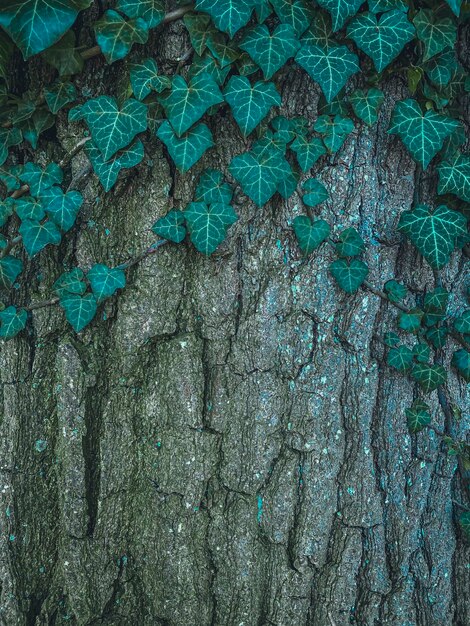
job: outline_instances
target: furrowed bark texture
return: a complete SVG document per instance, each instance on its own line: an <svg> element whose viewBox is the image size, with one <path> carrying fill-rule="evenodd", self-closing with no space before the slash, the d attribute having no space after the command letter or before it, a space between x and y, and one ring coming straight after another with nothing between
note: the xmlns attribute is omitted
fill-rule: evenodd
<svg viewBox="0 0 470 626"><path fill-rule="evenodd" d="M276 626L444 626L469 624L468 550L458 528L452 499L463 500L455 463L432 431L409 436L404 413L418 393L413 383L384 366L383 332L394 328L396 312L377 297L362 290L350 297L336 289L327 270L333 254L326 244L305 260L296 245L289 222L303 210L299 197L272 201L260 210L239 193L236 208L240 219L211 259L198 254L190 244L168 245L129 272L127 288L104 307L95 323L78 335L69 328L57 306L35 311L25 334L1 347L2 408L1 467L2 483L1 624L10 625ZM50 298L50 286L67 265L120 264L154 241L150 227L160 215L191 200L198 175L207 167L225 168L232 156L247 149L226 108L209 121L217 145L184 177L175 171L157 139L146 139L148 158L105 195L93 174L79 184L86 200L77 229L57 248L47 248L28 267L17 301L23 303ZM387 99L375 128L359 124L336 156L323 158L311 173L325 182L331 197L316 213L339 229L354 225L366 240L370 282L378 287L396 275L417 291L434 285L427 263L395 231L400 213L410 207L417 192L415 166L398 139L386 134L394 102L407 95L403 81L396 77L383 84ZM304 72L292 65L279 84L283 97L282 113L316 119L319 90ZM154 56L163 71L171 69L189 45L182 23L174 23L133 57ZM94 95L113 92L126 66L92 59L80 81ZM43 161L60 157L84 135L81 123L69 124L61 113L58 137L41 143ZM453 289L452 309L464 306L464 260L456 253L443 274L443 284ZM465 386L451 374L447 390L468 415ZM424 200L434 201L435 178L431 171L419 177ZM435 391L429 396L435 426L445 427ZM72 174L77 174L88 162L81 153L72 160ZM468 424L463 418L457 425L461 436Z"/></svg>

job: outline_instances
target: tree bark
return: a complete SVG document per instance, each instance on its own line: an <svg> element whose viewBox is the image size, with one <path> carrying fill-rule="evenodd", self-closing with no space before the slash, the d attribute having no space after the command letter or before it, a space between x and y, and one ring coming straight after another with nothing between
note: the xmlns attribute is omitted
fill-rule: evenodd
<svg viewBox="0 0 470 626"><path fill-rule="evenodd" d="M463 500L456 464L434 432L409 435L404 413L417 393L414 383L385 366L381 335L395 326L396 311L367 290L350 297L337 289L327 269L333 253L326 244L306 259L300 255L289 222L305 210L298 195L285 202L278 197L259 210L239 192L236 207L239 219L218 251L210 259L198 254L190 244L167 245L130 271L126 290L105 305L96 321L78 336L69 328L58 306L35 310L25 334L1 346L2 414L1 428L2 522L0 621L3 625L242 626L440 626L469 624L468 549L457 526L453 500ZM377 125L369 129L359 123L337 155L322 158L311 172L326 184L331 198L316 212L338 230L354 225L366 240L370 282L379 287L395 276L416 290L434 286L432 272L416 251L395 232L399 214L417 199L435 203L435 174L420 175L398 138L386 134L394 102L407 94L400 76L381 84L387 96ZM147 159L105 194L92 173L79 183L86 200L77 229L67 235L59 248L49 248L27 265L27 278L16 297L21 304L50 298L50 286L60 273L77 263L85 269L98 262L118 264L145 249L155 239L149 229L157 218L191 200L198 175L207 167L225 168L233 156L247 149L226 108L208 121L217 144L186 176L176 172L155 136L146 140ZM319 90L303 71L291 65L278 84L283 97L283 115L305 115L312 123L318 115ZM134 55L155 57L162 71L170 71L189 45L182 24L176 22ZM82 82L92 95L118 92L126 63L108 66L99 58L88 61ZM69 123L61 112L57 137L41 140L39 160L58 159L83 136L83 125ZM452 289L455 311L464 303L464 262L457 252L443 274L443 284ZM448 388L453 401L468 412L465 385L451 373ZM446 429L435 391L429 396L435 426ZM73 177L87 164L85 155L77 154L71 163ZM458 424L461 436L467 425L464 418Z"/></svg>

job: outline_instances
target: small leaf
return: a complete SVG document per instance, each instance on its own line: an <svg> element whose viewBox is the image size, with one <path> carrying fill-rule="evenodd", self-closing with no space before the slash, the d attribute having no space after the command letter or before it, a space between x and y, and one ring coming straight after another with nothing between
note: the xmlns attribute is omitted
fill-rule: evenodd
<svg viewBox="0 0 470 626"><path fill-rule="evenodd" d="M41 201L34 198L30 196L23 196L23 197L15 201L15 211L21 221L27 219L41 221L45 216L45 212Z"/></svg>
<svg viewBox="0 0 470 626"><path fill-rule="evenodd" d="M123 289L126 283L126 278L123 270L116 268L110 268L103 264L94 264L87 273L87 278L98 303L99 303L115 294L117 289Z"/></svg>
<svg viewBox="0 0 470 626"><path fill-rule="evenodd" d="M157 132L157 136L166 146L171 157L179 170L183 173L187 171L200 159L207 149L214 145L211 132L205 124L200 124L193 128L182 137L178 137L166 119L160 126Z"/></svg>
<svg viewBox="0 0 470 626"><path fill-rule="evenodd" d="M204 12L209 14L217 28L222 31L227 32L232 39L234 35L241 28L246 25L250 18L254 7L254 2L251 0L196 0L195 5L196 10Z"/></svg>
<svg viewBox="0 0 470 626"><path fill-rule="evenodd" d="M51 220L47 220L44 222L29 220L24 220L19 227L19 232L22 237L23 244L29 256L32 257L49 244L58 245L61 240L61 235L56 225Z"/></svg>
<svg viewBox="0 0 470 626"><path fill-rule="evenodd" d="M83 202L83 198L81 193L75 190L64 193L60 187L54 186L45 190L41 195L41 199L45 211L52 221L59 226L62 231L67 232L74 224L78 213Z"/></svg>
<svg viewBox="0 0 470 626"><path fill-rule="evenodd" d="M470 382L470 354L466 349L461 349L453 353L452 364L457 370L462 377L468 382Z"/></svg>
<svg viewBox="0 0 470 626"><path fill-rule="evenodd" d="M14 208L16 204L12 198L7 198L0 202L0 227L3 227L7 222L9 218L13 213Z"/></svg>
<svg viewBox="0 0 470 626"><path fill-rule="evenodd" d="M403 312L399 314L398 319L398 324L399 328L407 332L413 333L417 333L420 328L423 315L423 311L417 308L415 308L407 312Z"/></svg>
<svg viewBox="0 0 470 626"><path fill-rule="evenodd" d="M339 287L348 293L355 293L367 277L369 271L367 265L363 262L357 259L352 259L349 264L345 259L337 259L331 263L329 268Z"/></svg>
<svg viewBox="0 0 470 626"><path fill-rule="evenodd" d="M29 142L34 149L36 149L39 136L41 133L55 125L55 119L53 115L44 108L36 110L30 118L20 123L19 126L23 134L24 139Z"/></svg>
<svg viewBox="0 0 470 626"><path fill-rule="evenodd" d="M20 175L21 181L29 185L30 191L33 196L38 196L46 189L62 182L63 173L59 166L54 163L50 163L44 170L39 166L30 162L24 166Z"/></svg>
<svg viewBox="0 0 470 626"><path fill-rule="evenodd" d="M456 331L462 334L470 334L470 309L468 309L463 312L461 316L457 317L454 321L454 327Z"/></svg>
<svg viewBox="0 0 470 626"><path fill-rule="evenodd" d="M339 150L343 144L348 134L350 134L354 129L354 124L351 119L336 115L333 119L328 115L321 115L316 121L314 125L314 129L323 135L323 142L330 152L333 153Z"/></svg>
<svg viewBox="0 0 470 626"><path fill-rule="evenodd" d="M77 333L79 332L87 325L91 322L95 315L97 310L97 301L95 295L88 293L82 296L78 294L67 294L60 299L59 304L64 310L67 321L68 321Z"/></svg>
<svg viewBox="0 0 470 626"><path fill-rule="evenodd" d="M0 128L0 165L2 165L6 160L8 156L8 148L12 146L18 145L23 140L22 132L17 128L14 127L10 128Z"/></svg>
<svg viewBox="0 0 470 626"><path fill-rule="evenodd" d="M207 204L221 203L222 204L230 204L233 194L231 186L226 181L225 183L222 171L212 169L208 169L203 172L200 177L195 192L195 200L203 202Z"/></svg>
<svg viewBox="0 0 470 626"><path fill-rule="evenodd" d="M393 347L399 344L400 340L399 336L395 333L390 331L385 333L384 334L383 342L389 347Z"/></svg>
<svg viewBox="0 0 470 626"><path fill-rule="evenodd" d="M219 245L225 238L227 228L237 220L237 216L231 206L218 203L208 205L202 202L191 202L184 211L184 216L186 220L191 240L198 251L204 254L209 255L213 253Z"/></svg>
<svg viewBox="0 0 470 626"><path fill-rule="evenodd" d="M179 243L183 241L186 235L186 229L184 225L185 221L185 217L182 211L175 210L171 210L164 216L158 219L152 226L152 231L163 238L176 243Z"/></svg>
<svg viewBox="0 0 470 626"><path fill-rule="evenodd" d="M120 151L113 157L109 161L105 161L101 153L95 145L90 140L85 147L85 151L93 167L95 173L103 186L105 191L109 191L113 187L117 180L121 169L133 167L141 162L144 156L144 149L141 141L137 139L130 147Z"/></svg>
<svg viewBox="0 0 470 626"><path fill-rule="evenodd" d="M326 150L322 142L317 136L309 140L305 137L299 134L289 147L295 152L299 165L303 172L307 172L316 162L320 157L326 153Z"/></svg>
<svg viewBox="0 0 470 626"><path fill-rule="evenodd" d="M372 126L378 120L378 112L384 100L384 95L382 91L376 88L372 88L367 90L356 89L348 98L353 108L354 112L359 119L365 122L368 126Z"/></svg>
<svg viewBox="0 0 470 626"><path fill-rule="evenodd" d="M300 46L293 28L287 24L280 24L271 35L266 25L258 25L247 31L239 45L241 49L246 51L262 70L266 80L268 80L295 55Z"/></svg>
<svg viewBox="0 0 470 626"><path fill-rule="evenodd" d="M348 19L357 13L364 0L318 0L318 3L321 7L326 9L331 15L333 23L333 29L335 32L340 29L341 29Z"/></svg>
<svg viewBox="0 0 470 626"><path fill-rule="evenodd" d="M10 306L0 312L0 336L6 340L15 337L19 332L25 328L27 317L27 311L24 309L18 309L14 306Z"/></svg>
<svg viewBox="0 0 470 626"><path fill-rule="evenodd" d="M413 355L417 362L424 363L428 363L430 358L430 349L428 345L424 343L418 343L413 346Z"/></svg>
<svg viewBox="0 0 470 626"><path fill-rule="evenodd" d="M388 280L384 286L384 290L388 297L390 301L396 303L401 301L407 296L407 291L406 287L402 284L394 280Z"/></svg>
<svg viewBox="0 0 470 626"><path fill-rule="evenodd" d="M440 349L444 347L446 343L448 335L448 330L444 327L434 327L426 331L426 337L436 349Z"/></svg>
<svg viewBox="0 0 470 626"><path fill-rule="evenodd" d="M76 47L76 37L73 31L69 29L65 34L58 42L44 51L42 55L47 62L58 71L60 76L69 76L81 72L83 67L84 61L80 53Z"/></svg>
<svg viewBox="0 0 470 626"><path fill-rule="evenodd" d="M348 228L341 232L339 237L340 241L335 246L338 256L343 257L353 257L359 255L364 251L365 245L362 239L354 228Z"/></svg>
<svg viewBox="0 0 470 626"><path fill-rule="evenodd" d="M449 292L445 288L441 287L437 287L432 291L425 294L424 300L424 304L423 308L426 313L445 313L447 309L449 298Z"/></svg>
<svg viewBox="0 0 470 626"><path fill-rule="evenodd" d="M120 14L113 10L107 10L101 18L94 25L96 40L108 63L112 63L125 57L130 51L134 43L146 44L148 37L148 24L141 18L126 21Z"/></svg>
<svg viewBox="0 0 470 626"><path fill-rule="evenodd" d="M300 215L293 220L293 228L300 248L303 253L307 255L320 246L329 236L331 229L329 224L324 220L320 219L312 221L308 216Z"/></svg>
<svg viewBox="0 0 470 626"><path fill-rule="evenodd" d="M149 58L140 63L131 64L130 69L130 79L133 92L135 96L138 100L142 100L154 90L159 93L171 87L171 79L167 76L159 76L156 62Z"/></svg>
<svg viewBox="0 0 470 626"><path fill-rule="evenodd" d="M165 16L165 2L162 0L117 0L116 9L122 12L130 18L142 18L147 23L149 28L154 28L161 23Z"/></svg>
<svg viewBox="0 0 470 626"><path fill-rule="evenodd" d="M442 89L447 86L455 75L459 67L455 52L452 50L448 50L434 57L424 65L424 68L428 78L438 89Z"/></svg>
<svg viewBox="0 0 470 626"><path fill-rule="evenodd" d="M422 363L413 365L411 377L419 383L424 392L428 393L436 389L440 385L444 384L447 379L447 374L444 368L440 365L430 365Z"/></svg>
<svg viewBox="0 0 470 626"><path fill-rule="evenodd" d="M302 183L302 189L309 192L303 195L302 200L306 205L311 207L315 206L324 202L328 199L329 195L325 187L318 179L310 178Z"/></svg>
<svg viewBox="0 0 470 626"><path fill-rule="evenodd" d="M232 76L224 92L225 99L229 104L235 119L242 133L245 137L253 131L269 112L273 106L280 106L281 102L281 98L273 83L266 83L260 80L252 87L248 78L240 76Z"/></svg>
<svg viewBox="0 0 470 626"><path fill-rule="evenodd" d="M23 268L23 264L21 260L11 255L7 255L0 259L0 287L5 289L9 289L14 283L16 279L21 272Z"/></svg>
<svg viewBox="0 0 470 626"><path fill-rule="evenodd" d="M273 6L274 10L280 21L284 24L290 25L293 29L297 36L300 36L307 28L314 15L314 11L311 3L306 0L270 0L271 5Z"/></svg>
<svg viewBox="0 0 470 626"><path fill-rule="evenodd" d="M413 360L413 352L407 347L403 345L391 348L388 353L387 360L388 365L396 369L401 372L405 372L411 367Z"/></svg>
<svg viewBox="0 0 470 626"><path fill-rule="evenodd" d="M406 410L407 424L411 434L415 434L419 432L429 425L431 421L431 418L429 406L421 400L416 400L410 408Z"/></svg>
<svg viewBox="0 0 470 626"><path fill-rule="evenodd" d="M53 114L56 114L58 111L69 103L75 101L77 96L75 86L69 82L58 82L53 84L50 88L45 90L45 99L49 108Z"/></svg>
<svg viewBox="0 0 470 626"><path fill-rule="evenodd" d="M455 44L457 36L457 27L451 18L444 18L438 19L432 10L426 9L421 9L416 15L413 20L417 33L418 37L424 45L424 50L423 61L426 61L432 57L448 48L453 48Z"/></svg>
<svg viewBox="0 0 470 626"><path fill-rule="evenodd" d="M87 288L87 285L85 281L85 275L82 269L78 267L74 267L71 271L63 273L53 284L52 288L57 295L61 298L70 294L76 294L80 295L84 294Z"/></svg>
<svg viewBox="0 0 470 626"><path fill-rule="evenodd" d="M470 202L470 156L463 154L457 154L455 158L450 160L446 160L439 164L437 168L439 175L438 194L452 193L466 202Z"/></svg>

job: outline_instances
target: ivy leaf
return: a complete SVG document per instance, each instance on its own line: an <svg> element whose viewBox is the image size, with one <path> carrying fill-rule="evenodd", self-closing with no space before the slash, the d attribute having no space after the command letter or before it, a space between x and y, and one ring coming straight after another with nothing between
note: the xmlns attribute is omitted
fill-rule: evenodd
<svg viewBox="0 0 470 626"><path fill-rule="evenodd" d="M196 10L204 12L209 14L218 29L228 33L231 39L239 29L247 24L251 16L255 3L253 0L196 0L195 5Z"/></svg>
<svg viewBox="0 0 470 626"><path fill-rule="evenodd" d="M470 353L464 349L460 349L453 354L452 360L452 364L456 369L461 376L468 382L470 382Z"/></svg>
<svg viewBox="0 0 470 626"><path fill-rule="evenodd" d="M47 220L45 222L41 222L33 220L24 220L19 227L19 232L22 237L23 244L29 256L32 257L49 244L58 245L61 240L61 234L54 222Z"/></svg>
<svg viewBox="0 0 470 626"><path fill-rule="evenodd" d="M44 108L40 108L34 112L31 118L24 120L19 126L22 130L24 139L28 141L34 149L36 149L39 136L42 132L54 126L55 122L54 116Z"/></svg>
<svg viewBox="0 0 470 626"><path fill-rule="evenodd" d="M281 97L277 91L273 83L266 83L260 80L252 87L248 78L240 76L232 76L224 92L225 99L229 104L235 119L242 133L245 137L253 131L269 112L273 106L280 106L281 102Z"/></svg>
<svg viewBox="0 0 470 626"><path fill-rule="evenodd" d="M388 346L389 347L393 347L399 344L400 340L399 336L395 333L390 331L385 333L384 334L384 339L383 337L384 344Z"/></svg>
<svg viewBox="0 0 470 626"><path fill-rule="evenodd" d="M203 172L200 177L196 189L195 196L195 200L209 204L221 203L222 204L230 204L233 194L231 187L227 182L224 182L222 171L212 169L208 169Z"/></svg>
<svg viewBox="0 0 470 626"><path fill-rule="evenodd" d="M331 229L329 224L324 220L320 219L312 221L307 215L298 215L293 221L293 229L301 251L306 255L310 254L315 249L319 247L329 236Z"/></svg>
<svg viewBox="0 0 470 626"><path fill-rule="evenodd" d="M130 79L133 92L135 96L138 100L143 100L153 90L159 93L171 87L171 79L167 76L160 76L158 73L158 67L154 60L149 58L140 63L135 63L130 66Z"/></svg>
<svg viewBox="0 0 470 626"><path fill-rule="evenodd" d="M146 43L148 38L148 24L141 18L126 21L120 14L113 10L107 10L99 21L95 23L94 28L97 42L108 63L110 64L125 57L130 51L134 43Z"/></svg>
<svg viewBox="0 0 470 626"><path fill-rule="evenodd" d="M63 173L60 167L55 163L48 164L44 170L39 166L30 162L24 166L20 175L20 180L29 185L30 191L33 196L38 196L46 189L53 186L55 183L60 184L62 181Z"/></svg>
<svg viewBox="0 0 470 626"><path fill-rule="evenodd" d="M7 169L0 167L0 180L5 186L8 192L13 191L20 188L20 181L19 176L24 166L19 166L13 166ZM0 211L0 220L2 214Z"/></svg>
<svg viewBox="0 0 470 626"><path fill-rule="evenodd" d="M50 111L54 114L69 103L75 101L77 96L75 86L69 82L57 82L48 89L45 90L45 99Z"/></svg>
<svg viewBox="0 0 470 626"><path fill-rule="evenodd" d="M23 140L22 133L18 128L13 127L11 128L0 128L0 165L2 165L6 160L8 156L8 148L12 146L17 145Z"/></svg>
<svg viewBox="0 0 470 626"><path fill-rule="evenodd" d="M297 161L303 172L308 171L316 162L320 157L326 153L326 150L320 138L314 137L309 140L304 135L298 135L289 147L296 153Z"/></svg>
<svg viewBox="0 0 470 626"><path fill-rule="evenodd" d="M382 71L397 57L406 44L415 37L415 28L408 20L406 14L399 10L393 10L382 14L379 21L373 13L362 13L354 18L348 26L348 36L352 38L358 47L370 57L371 57L378 72Z"/></svg>
<svg viewBox="0 0 470 626"><path fill-rule="evenodd" d="M287 24L280 24L271 35L266 25L258 25L251 29L247 32L239 45L241 49L246 51L262 70L266 80L269 80L279 69L285 65L288 60L295 55L300 46L293 27Z"/></svg>
<svg viewBox="0 0 470 626"><path fill-rule="evenodd" d="M312 79L318 82L323 92L328 103L330 103L333 99L344 86L349 78L359 70L358 59L356 55L350 52L346 46L338 46L327 49L314 45L303 44L297 53L295 59L298 64L307 72Z"/></svg>
<svg viewBox="0 0 470 626"><path fill-rule="evenodd" d="M202 55L207 46L208 39L216 32L213 26L209 15L194 13L188 13L183 17L183 21L188 31L190 38L192 47L198 55Z"/></svg>
<svg viewBox="0 0 470 626"><path fill-rule="evenodd" d="M425 205L419 205L411 210L402 212L397 229L406 234L419 251L434 269L440 269L446 265L455 247L456 238L460 235L464 235L467 231L466 218L460 213L450 209L444 205L437 207L433 212Z"/></svg>
<svg viewBox="0 0 470 626"><path fill-rule="evenodd" d="M470 309L465 310L461 316L457 317L454 321L454 326L455 330L463 335L470 334Z"/></svg>
<svg viewBox="0 0 470 626"><path fill-rule="evenodd" d="M157 136L166 146L171 157L179 170L183 173L187 171L200 159L207 149L214 145L211 132L205 124L198 124L182 137L178 137L167 120L166 120L158 127Z"/></svg>
<svg viewBox="0 0 470 626"><path fill-rule="evenodd" d="M430 358L430 350L429 346L425 343L418 343L413 346L413 355L416 360L421 363L428 363Z"/></svg>
<svg viewBox="0 0 470 626"><path fill-rule="evenodd" d="M15 201L15 211L18 216L22 221L26 219L36 220L41 221L45 216L45 212L41 201L34 198L30 196L26 196L19 199Z"/></svg>
<svg viewBox="0 0 470 626"><path fill-rule="evenodd" d="M337 46L337 44L332 37L333 33L332 32L331 21L330 16L318 11L316 14L309 27L302 36L301 42L310 45L316 45L324 49Z"/></svg>
<svg viewBox="0 0 470 626"><path fill-rule="evenodd" d="M457 36L457 27L453 20L449 18L444 18L438 19L433 11L428 9L421 9L416 15L413 20L417 33L418 37L424 46L424 50L423 61L426 61L432 57L448 48L453 48L455 44Z"/></svg>
<svg viewBox="0 0 470 626"><path fill-rule="evenodd" d="M444 347L446 343L448 332L447 328L443 327L438 327L440 328L434 327L436 328L430 328L426 333L426 337L436 349L440 349Z"/></svg>
<svg viewBox="0 0 470 626"><path fill-rule="evenodd" d="M73 31L69 29L65 34L57 43L45 50L42 55L47 62L58 71L60 76L68 76L81 72L83 67L84 61L80 53L76 47L76 37Z"/></svg>
<svg viewBox="0 0 470 626"><path fill-rule="evenodd" d="M21 260L11 255L7 255L0 259L0 287L7 289L11 287L15 283L16 279L21 272L23 268L23 264Z"/></svg>
<svg viewBox="0 0 470 626"><path fill-rule="evenodd" d="M398 317L398 325L401 330L412 333L417 333L421 325L421 321L423 317L423 311L417 308L416 308L409 311L400 313Z"/></svg>
<svg viewBox="0 0 470 626"><path fill-rule="evenodd" d="M348 97L349 102L350 102L357 117L361 120L365 122L368 126L372 126L378 120L378 112L384 100L384 95L382 91L376 88L372 88L367 90L357 89Z"/></svg>
<svg viewBox="0 0 470 626"><path fill-rule="evenodd" d="M439 164L437 168L439 175L438 194L452 193L466 202L470 202L470 156L463 154L459 154L451 160L446 160Z"/></svg>
<svg viewBox="0 0 470 626"><path fill-rule="evenodd" d="M176 243L182 242L186 235L186 229L184 225L185 221L185 217L182 211L171 210L164 216L158 219L152 226L152 231L163 238Z"/></svg>
<svg viewBox="0 0 470 626"><path fill-rule="evenodd" d="M52 287L53 291L61 298L62 298L70 294L76 294L80 295L84 294L87 288L87 285L85 281L85 275L82 269L78 267L74 267L71 271L63 273L54 283Z"/></svg>
<svg viewBox="0 0 470 626"><path fill-rule="evenodd" d="M116 9L122 12L130 18L142 18L147 23L149 28L154 28L161 23L165 16L165 2L161 0L118 0L116 7Z"/></svg>
<svg viewBox="0 0 470 626"><path fill-rule="evenodd" d="M447 3L452 10L456 16L459 16L462 3L463 0L446 0Z"/></svg>
<svg viewBox="0 0 470 626"><path fill-rule="evenodd" d="M327 191L325 186L318 180L314 178L310 178L305 181L302 185L302 189L309 192L303 195L302 200L306 205L311 207L315 206L324 202L328 199L329 195Z"/></svg>
<svg viewBox="0 0 470 626"><path fill-rule="evenodd" d="M95 264L87 271L87 278L98 303L99 303L115 294L117 289L123 289L126 283L126 278L123 270L116 268L110 268L103 264Z"/></svg>
<svg viewBox="0 0 470 626"><path fill-rule="evenodd" d="M349 264L345 259L337 259L330 264L329 268L330 272L335 279L339 287L348 293L355 293L367 277L369 272L368 267L365 263L357 259L352 259Z"/></svg>
<svg viewBox="0 0 470 626"><path fill-rule="evenodd" d="M405 286L395 280L388 280L384 286L384 290L388 298L391 302L395 303L399 302L405 298L407 294L407 290Z"/></svg>
<svg viewBox="0 0 470 626"><path fill-rule="evenodd" d="M403 11L407 11L408 7L405 0L368 0L369 10L373 13L382 13L394 9L400 9Z"/></svg>
<svg viewBox="0 0 470 626"><path fill-rule="evenodd" d="M321 115L316 121L314 125L314 129L323 135L323 141L328 150L333 153L340 149L346 138L354 129L354 122L350 119L337 114L333 119L328 115Z"/></svg>
<svg viewBox="0 0 470 626"><path fill-rule="evenodd" d="M64 193L60 187L54 186L45 190L41 195L41 200L43 203L44 209L50 218L62 231L67 232L74 224L80 208L83 202L83 198L81 193L75 190Z"/></svg>
<svg viewBox="0 0 470 626"><path fill-rule="evenodd" d="M404 373L410 368L413 362L413 352L407 347L403 345L391 348L388 353L387 357L387 361L388 365L401 372Z"/></svg>
<svg viewBox="0 0 470 626"><path fill-rule="evenodd" d="M440 385L444 384L447 379L447 374L445 369L440 365L430 365L423 363L419 363L412 366L411 377L418 382L424 392L428 393L436 389Z"/></svg>
<svg viewBox="0 0 470 626"><path fill-rule="evenodd" d="M426 169L432 159L441 149L445 140L459 125L458 121L429 110L423 115L420 107L416 100L408 99L396 103L393 113L391 125L387 133L398 134L414 159Z"/></svg>
<svg viewBox="0 0 470 626"><path fill-rule="evenodd" d="M191 240L198 251L204 254L209 255L213 253L219 245L225 239L227 227L231 225L238 219L236 213L230 205L218 203L208 205L203 202L191 202L184 211L185 216Z"/></svg>
<svg viewBox="0 0 470 626"><path fill-rule="evenodd" d="M46 49L56 43L73 24L79 12L91 5L91 0L3 0L0 15L0 24L12 38L22 52L25 59Z"/></svg>
<svg viewBox="0 0 470 626"><path fill-rule="evenodd" d="M107 96L101 96L97 98L89 100L81 107L80 115L87 121L94 144L102 154L106 162L119 150L127 146L137 134L147 130L147 107L142 103L134 99L127 99L120 110L114 97Z"/></svg>
<svg viewBox="0 0 470 626"><path fill-rule="evenodd" d="M0 337L6 339L10 339L17 335L20 331L24 329L27 321L27 311L24 309L18 309L14 306L10 306L0 312Z"/></svg>
<svg viewBox="0 0 470 626"><path fill-rule="evenodd" d="M440 89L441 89L448 85L451 80L454 76L459 66L457 60L454 50L448 50L434 57L426 63L424 68L430 81Z"/></svg>
<svg viewBox="0 0 470 626"><path fill-rule="evenodd" d="M103 186L105 191L109 191L113 187L116 182L121 169L133 167L141 162L144 156L144 150L142 141L138 140L128 148L121 151L108 161L105 161L101 153L95 145L90 140L85 147L85 151L93 167L95 173Z"/></svg>
<svg viewBox="0 0 470 626"><path fill-rule="evenodd" d="M310 3L306 0L270 0L271 5L273 6L274 10L280 21L284 24L290 25L293 29L297 36L300 36L307 28L314 15L314 10Z"/></svg>
<svg viewBox="0 0 470 626"><path fill-rule="evenodd" d="M423 308L426 313L445 313L447 309L449 298L449 292L445 288L441 287L436 287L434 290L425 294Z"/></svg>
<svg viewBox="0 0 470 626"><path fill-rule="evenodd" d="M210 75L219 86L223 85L227 76L231 69L230 65L222 69L211 54L206 53L201 57L195 54L193 57L187 77L192 78L202 73L206 73Z"/></svg>
<svg viewBox="0 0 470 626"><path fill-rule="evenodd" d="M363 4L364 0L318 0L318 3L321 7L326 9L331 14L333 25L333 31L335 32L341 28L349 18L356 14L361 5Z"/></svg>
<svg viewBox="0 0 470 626"><path fill-rule="evenodd" d="M429 406L421 400L416 400L409 409L405 410L408 428L411 434L415 434L419 432L429 425L431 421L431 416L429 410Z"/></svg>
<svg viewBox="0 0 470 626"><path fill-rule="evenodd" d="M353 257L362 253L365 247L364 242L357 232L354 228L348 228L341 232L339 237L340 241L336 244L335 249L339 257Z"/></svg>
<svg viewBox="0 0 470 626"><path fill-rule="evenodd" d="M205 72L194 77L188 86L186 82L181 76L177 75L173 78L171 93L163 98L162 95L159 99L172 126L176 133L179 137L199 120L210 107L223 101L223 97L217 84L211 76Z"/></svg>
<svg viewBox="0 0 470 626"><path fill-rule="evenodd" d="M86 294L82 296L78 294L67 294L60 299L59 304L64 310L67 321L69 322L76 332L80 332L83 328L91 322L95 315L97 310L97 301L95 295L91 293Z"/></svg>
<svg viewBox="0 0 470 626"><path fill-rule="evenodd" d="M4 226L7 222L9 218L13 213L16 204L11 197L7 197L4 201L0 201L0 227Z"/></svg>

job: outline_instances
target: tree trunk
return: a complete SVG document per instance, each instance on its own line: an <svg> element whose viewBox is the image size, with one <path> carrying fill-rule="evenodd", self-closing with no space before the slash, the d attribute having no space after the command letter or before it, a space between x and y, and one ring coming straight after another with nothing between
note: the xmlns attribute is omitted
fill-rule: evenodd
<svg viewBox="0 0 470 626"><path fill-rule="evenodd" d="M394 329L396 312L376 296L363 290L350 297L336 288L327 270L333 254L326 244L306 259L298 250L289 222L304 209L296 194L287 202L276 198L259 210L240 193L236 207L239 219L216 254L206 259L189 244L167 245L130 271L126 289L106 304L98 319L78 336L69 328L59 307L36 310L25 334L1 347L3 418L1 424L2 534L0 621L5 625L226 626L440 626L469 624L468 550L457 527L453 500L462 500L455 461L431 430L410 437L404 413L416 394L414 383L385 366L382 333ZM381 85L387 95L378 124L370 129L359 123L337 155L322 158L311 173L323 180L331 195L319 214L337 230L354 225L366 240L371 283L380 288L386 280L396 276L414 289L434 285L430 268L395 231L400 212L422 198L435 203L435 175L420 176L398 138L386 134L394 102L407 94L399 77ZM149 228L161 214L190 202L198 176L207 166L225 169L231 158L247 148L226 109L208 121L217 145L185 176L175 171L156 137L146 140L148 159L105 194L93 173L79 183L86 200L78 228L67 235L59 248L48 248L27 266L28 283L17 296L23 303L50 298L50 284L70 265L120 264L155 240ZM291 65L279 84L283 99L282 114L316 120L320 91L302 70ZM187 46L182 23L174 23L136 55L155 57L162 71L170 70ZM107 67L102 58L88 61L85 86L95 95L114 93L124 73L122 62ZM62 112L57 139L42 140L43 160L58 159L84 135L81 123L69 124ZM463 261L456 253L443 276L456 295L452 307L461 304L464 288ZM450 396L465 410L464 385L450 375ZM445 428L435 391L430 397L435 426ZM81 171L88 161L82 153L72 160L72 175Z"/></svg>

